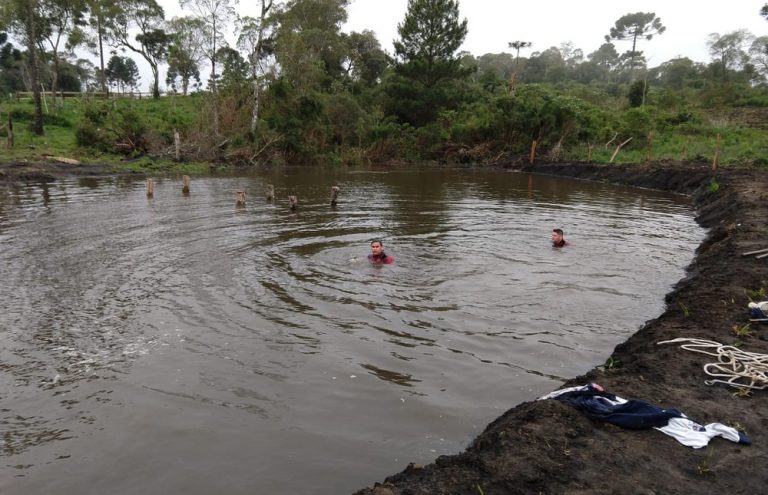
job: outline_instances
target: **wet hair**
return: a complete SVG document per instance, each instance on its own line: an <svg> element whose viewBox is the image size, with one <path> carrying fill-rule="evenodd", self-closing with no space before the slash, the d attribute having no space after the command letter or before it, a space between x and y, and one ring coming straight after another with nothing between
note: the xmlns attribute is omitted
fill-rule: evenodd
<svg viewBox="0 0 768 495"><path fill-rule="evenodd" d="M371 246L372 245L375 243L379 243L383 248L383 243L380 239L376 238L377 239L372 239L370 242Z"/></svg>
<svg viewBox="0 0 768 495"><path fill-rule="evenodd" d="M557 235L563 236L564 234L563 230L559 228L555 228L554 230L553 228L553 232L559 234Z"/></svg>

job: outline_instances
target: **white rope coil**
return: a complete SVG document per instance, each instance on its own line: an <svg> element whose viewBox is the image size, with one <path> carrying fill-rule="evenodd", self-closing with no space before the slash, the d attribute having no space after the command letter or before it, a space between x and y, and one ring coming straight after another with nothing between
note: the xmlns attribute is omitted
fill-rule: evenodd
<svg viewBox="0 0 768 495"><path fill-rule="evenodd" d="M740 389L745 388L759 390L768 388L768 355L743 351L733 346L721 344L717 342L690 338L678 338L671 340L658 342L658 344L678 343L687 342L679 347L684 349L709 355L717 358L717 362L704 364L703 368L705 373L715 379L704 381L708 386L717 383L722 383Z"/></svg>

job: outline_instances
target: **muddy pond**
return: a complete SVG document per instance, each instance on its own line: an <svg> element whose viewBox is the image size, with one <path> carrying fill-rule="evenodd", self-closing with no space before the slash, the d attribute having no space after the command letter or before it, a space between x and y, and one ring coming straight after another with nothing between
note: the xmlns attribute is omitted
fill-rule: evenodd
<svg viewBox="0 0 768 495"><path fill-rule="evenodd" d="M562 382L605 362L614 347L664 309L664 296L681 277L706 232L695 224L693 211L686 198L665 193L496 170L334 171L299 168L252 175L193 178L189 195L181 193L181 178L157 178L153 198L147 199L144 180L112 177L69 179L0 188L0 493L113 494L159 493L198 494L347 494L403 469L409 463L426 464L440 455L458 453L490 422L510 407L556 389ZM374 267L365 260L371 239L380 238L395 264ZM569 246L551 248L550 232L563 227ZM328 205L332 185L341 187L337 207ZM246 207L235 207L236 190L246 190ZM275 201L264 199L266 185L275 185ZM290 210L287 195L298 196L298 209Z"/></svg>

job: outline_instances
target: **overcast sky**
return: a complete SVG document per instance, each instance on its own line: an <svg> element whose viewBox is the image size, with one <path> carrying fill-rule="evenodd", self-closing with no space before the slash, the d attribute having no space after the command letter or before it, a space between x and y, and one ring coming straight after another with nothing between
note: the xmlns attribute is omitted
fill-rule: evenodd
<svg viewBox="0 0 768 495"><path fill-rule="evenodd" d="M512 52L507 43L518 40L532 42L532 48L521 52L522 57L570 41L587 55L604 43L604 38L619 17L636 12L654 12L666 27L666 32L649 41L639 42L638 49L643 51L650 66L655 66L678 56L684 56L698 62L711 61L706 45L707 37L712 33L726 34L739 29L745 29L757 36L768 36L768 22L759 15L760 9L768 0L745 0L685 2L678 0L582 0L541 0L527 1L505 0L460 0L460 16L468 20L468 34L461 49L478 56L488 53ZM383 49L392 53L392 40L397 38L397 25L402 22L407 9L408 0L351 0L348 21L343 31L362 31L366 29L374 31ZM235 8L240 15L258 16L260 0L242 0ZM165 9L167 18L184 15L177 0L158 0ZM615 42L620 53L632 48L628 42ZM142 87L146 86L151 77L148 71L142 70Z"/></svg>

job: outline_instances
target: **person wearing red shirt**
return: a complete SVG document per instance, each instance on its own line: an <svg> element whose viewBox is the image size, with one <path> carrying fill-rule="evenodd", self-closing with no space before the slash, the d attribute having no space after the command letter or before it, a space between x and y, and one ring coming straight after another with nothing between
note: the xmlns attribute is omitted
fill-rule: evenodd
<svg viewBox="0 0 768 495"><path fill-rule="evenodd" d="M383 243L379 240L374 240L370 242L371 249L371 253L368 257L368 260L373 264L391 264L395 262L394 257L387 255L383 250Z"/></svg>

